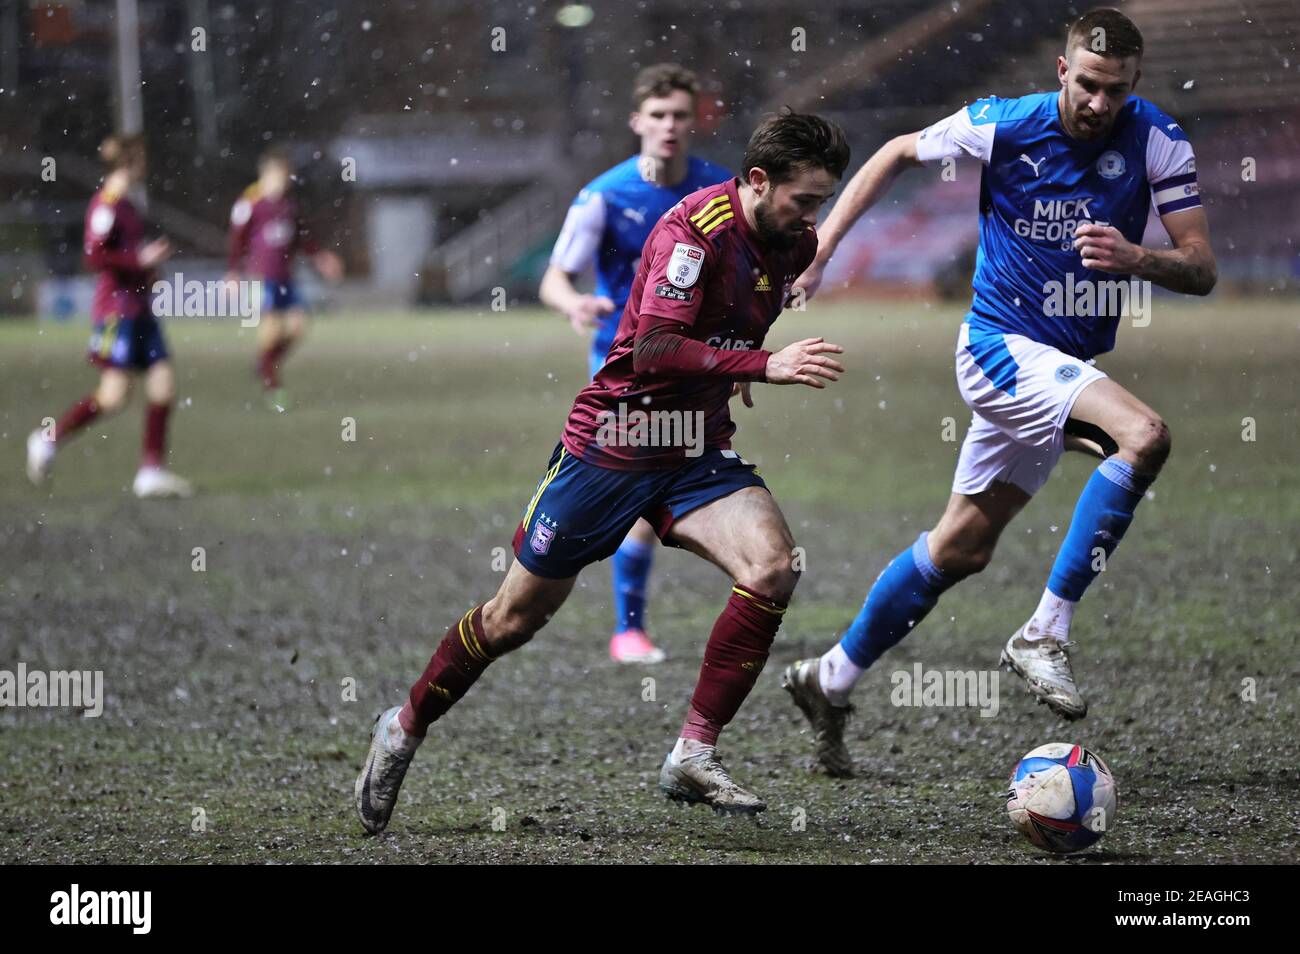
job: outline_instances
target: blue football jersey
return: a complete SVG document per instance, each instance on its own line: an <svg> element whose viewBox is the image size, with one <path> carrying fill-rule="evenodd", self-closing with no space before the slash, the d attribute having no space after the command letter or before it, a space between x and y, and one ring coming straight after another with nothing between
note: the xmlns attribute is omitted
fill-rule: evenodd
<svg viewBox="0 0 1300 954"><path fill-rule="evenodd" d="M1146 100L1130 96L1106 137L1092 142L1074 139L1062 127L1058 112L1058 91L1007 99L995 97L979 100L923 131L917 145L918 157L928 164L948 158L976 158L983 163L980 204L980 239L973 281L974 297L967 321L975 328L1022 335L1084 360L1113 349L1119 317L1113 296L1091 295L1077 298L1085 307L1060 308L1061 296L1092 283L1127 281L1127 277L1085 268L1073 246L1074 228L1082 222L1114 226L1132 243L1141 243L1153 199L1160 215L1201 206L1192 149L1179 124Z"/></svg>
<svg viewBox="0 0 1300 954"><path fill-rule="evenodd" d="M602 358L612 341L633 282L643 247L653 227L664 214L686 196L705 187L733 178L730 171L700 158L689 157L685 178L673 186L661 186L642 178L640 156L633 156L601 174L584 188L571 205L551 257L550 263L571 274L581 273L594 263L596 276L595 293L611 298L616 309L604 318L595 338L597 349L603 342Z"/></svg>

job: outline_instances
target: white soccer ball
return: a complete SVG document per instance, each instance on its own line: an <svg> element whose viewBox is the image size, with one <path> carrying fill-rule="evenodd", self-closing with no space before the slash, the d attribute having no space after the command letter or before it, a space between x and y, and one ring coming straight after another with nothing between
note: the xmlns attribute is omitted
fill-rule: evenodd
<svg viewBox="0 0 1300 954"><path fill-rule="evenodd" d="M1048 743L1029 752L1016 765L1011 775L1007 811L1013 825L1039 848L1058 853L1076 852L1094 844L1114 826L1117 803L1117 791L1113 776L1100 757L1080 745L1067 743Z"/></svg>

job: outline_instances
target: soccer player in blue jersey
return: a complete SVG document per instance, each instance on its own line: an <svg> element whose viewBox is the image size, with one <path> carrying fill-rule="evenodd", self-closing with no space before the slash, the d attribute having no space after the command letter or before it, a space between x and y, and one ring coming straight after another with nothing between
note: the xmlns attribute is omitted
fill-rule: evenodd
<svg viewBox="0 0 1300 954"><path fill-rule="evenodd" d="M924 130L889 141L858 171L821 230L817 259L795 284L811 295L843 234L882 197L897 173L914 164L971 159L982 163L979 251L973 281L974 297L955 350L958 385L974 416L960 453L951 498L937 524L898 555L875 580L863 608L840 642L818 659L798 661L785 672L784 685L812 723L818 759L830 774L851 774L852 764L841 738L850 690L865 670L927 615L947 588L988 565L1001 532L1045 482L1064 449L1086 450L1103 459L1083 489L1038 607L1006 644L1001 659L1041 701L1067 720L1083 717L1088 709L1071 672L1068 637L1075 607L1122 537L1170 451L1170 433L1160 415L1092 364L1093 357L1112 349L1121 314L1118 282L1146 281L1180 293L1206 295L1218 276L1198 189L1192 148L1177 121L1136 95L1144 41L1134 23L1114 9L1088 12L1072 25L1058 67L1060 90L1007 99L983 98ZM1140 245L1152 201L1174 247L1158 251Z"/></svg>
<svg viewBox="0 0 1300 954"><path fill-rule="evenodd" d="M667 62L646 67L635 77L630 128L640 139L640 152L599 175L580 192L569 210L539 292L542 302L567 316L575 331L590 338L589 371L593 377L606 360L634 279L644 243L658 220L681 199L701 188L730 178L732 173L702 159L688 156L699 88L695 73ZM657 537L647 521L639 520L613 557L613 588L616 624L610 643L611 658L624 663L658 663L665 655L648 637L645 614L646 592ZM596 291L587 295L576 290L574 280L595 265Z"/></svg>

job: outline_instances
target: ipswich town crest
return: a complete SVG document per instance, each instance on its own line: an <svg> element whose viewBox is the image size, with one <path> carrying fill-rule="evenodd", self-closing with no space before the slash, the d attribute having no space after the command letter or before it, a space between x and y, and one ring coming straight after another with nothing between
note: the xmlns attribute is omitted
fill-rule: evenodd
<svg viewBox="0 0 1300 954"><path fill-rule="evenodd" d="M531 549L537 554L544 555L549 552L550 547L555 535L555 530L545 525L542 518L538 518L530 542Z"/></svg>

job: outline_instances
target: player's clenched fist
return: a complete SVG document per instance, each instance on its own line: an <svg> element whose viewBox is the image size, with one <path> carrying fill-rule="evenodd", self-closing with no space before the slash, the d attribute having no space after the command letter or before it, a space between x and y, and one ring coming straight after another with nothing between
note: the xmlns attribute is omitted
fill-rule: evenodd
<svg viewBox="0 0 1300 954"><path fill-rule="evenodd" d="M1130 274L1138 269L1143 252L1141 248L1131 243L1115 227L1086 223L1075 228L1074 249L1081 254L1083 267L1109 273Z"/></svg>
<svg viewBox="0 0 1300 954"><path fill-rule="evenodd" d="M840 363L826 355L844 353L841 346L827 342L822 338L812 338L796 342L771 355L766 366L766 381L772 384L802 384L820 389L825 387L825 381L836 381L845 369Z"/></svg>

